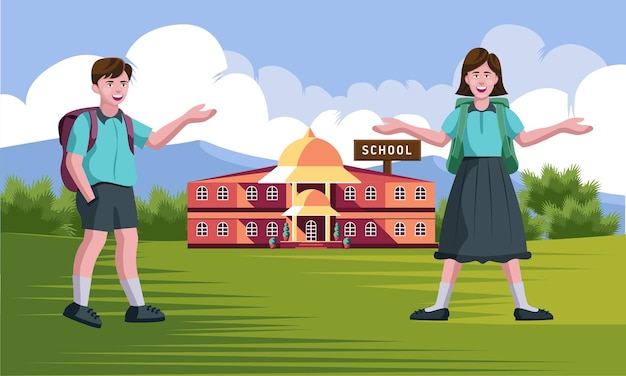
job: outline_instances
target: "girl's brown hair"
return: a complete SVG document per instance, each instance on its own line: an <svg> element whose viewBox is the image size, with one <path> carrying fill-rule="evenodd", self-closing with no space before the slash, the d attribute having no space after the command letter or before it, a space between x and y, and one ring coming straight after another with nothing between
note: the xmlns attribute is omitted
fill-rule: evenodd
<svg viewBox="0 0 626 376"><path fill-rule="evenodd" d="M103 77L107 78L111 77L115 78L120 76L124 71L128 74L129 81L132 75L132 67L128 64L121 58L103 58L96 61L93 65L91 73L92 77L92 83L97 84L98 80Z"/></svg>
<svg viewBox="0 0 626 376"><path fill-rule="evenodd" d="M508 94L503 85L502 71L499 58L495 54L489 53L486 49L478 47L473 49L468 52L464 60L462 68L460 85L456 93L458 95L469 96L473 96L470 88L465 81L465 77L469 72L474 70L486 62L487 62L489 66L498 77L498 81L495 86L490 96L496 96Z"/></svg>

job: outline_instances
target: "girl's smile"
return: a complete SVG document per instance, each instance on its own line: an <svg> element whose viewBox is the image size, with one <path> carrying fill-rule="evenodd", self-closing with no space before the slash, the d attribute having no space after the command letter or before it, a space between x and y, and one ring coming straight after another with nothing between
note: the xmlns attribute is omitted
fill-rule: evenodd
<svg viewBox="0 0 626 376"><path fill-rule="evenodd" d="M474 97L481 98L488 98L493 91L495 86L498 81L498 77L489 66L487 62L472 71L467 72L464 78Z"/></svg>

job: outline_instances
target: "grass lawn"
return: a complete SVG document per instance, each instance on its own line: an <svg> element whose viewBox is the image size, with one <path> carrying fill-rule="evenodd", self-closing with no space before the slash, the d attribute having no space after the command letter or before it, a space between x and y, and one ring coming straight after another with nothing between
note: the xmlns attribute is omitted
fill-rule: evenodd
<svg viewBox="0 0 626 376"><path fill-rule="evenodd" d="M71 277L73 256L81 239L49 236L1 233L1 375L302 375L393 375L625 375L626 304L624 300L626 252L626 236L528 242L534 258L521 262L530 304L550 310L556 319L544 322L515 322L509 288L498 264L466 263L459 277L450 304L451 316L448 322L421 322L408 320L413 310L434 304L443 262L433 259L433 250L391 249L308 250L304 249L186 249L186 242L141 242L138 261L146 302L164 310L166 322L142 324L124 323L124 314L128 305L115 272L113 241L105 247L95 268L90 304L103 319L103 328L95 329L67 319L60 314L72 298Z"/></svg>

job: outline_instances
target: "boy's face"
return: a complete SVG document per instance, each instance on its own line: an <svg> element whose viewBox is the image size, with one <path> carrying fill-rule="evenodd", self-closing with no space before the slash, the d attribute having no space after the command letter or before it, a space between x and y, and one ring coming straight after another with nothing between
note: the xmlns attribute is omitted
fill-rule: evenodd
<svg viewBox="0 0 626 376"><path fill-rule="evenodd" d="M116 106L123 102L127 94L129 81L127 73L123 72L120 76L115 78L111 77L103 77L99 79L97 83L92 86L93 91L97 93L101 96L101 101L108 104Z"/></svg>
<svg viewBox="0 0 626 376"><path fill-rule="evenodd" d="M498 77L492 70L486 62L479 67L467 73L464 78L470 89L475 98L488 98L492 92L498 80Z"/></svg>

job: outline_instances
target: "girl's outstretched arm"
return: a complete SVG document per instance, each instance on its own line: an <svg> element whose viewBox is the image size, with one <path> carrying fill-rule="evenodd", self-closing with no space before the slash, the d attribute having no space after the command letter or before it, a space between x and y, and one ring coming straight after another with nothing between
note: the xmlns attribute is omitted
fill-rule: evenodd
<svg viewBox="0 0 626 376"><path fill-rule="evenodd" d="M450 140L449 136L444 131L435 131L430 129L413 126L395 118L381 118L387 124L374 126L373 130L379 133L388 135L398 133L405 133L432 145L442 147L446 145Z"/></svg>
<svg viewBox="0 0 626 376"><path fill-rule="evenodd" d="M524 147L533 145L548 139L560 133L568 133L576 135L584 134L589 132L594 129L592 126L579 124L584 118L571 118L554 125L529 131L523 131L514 139L519 145Z"/></svg>

